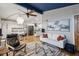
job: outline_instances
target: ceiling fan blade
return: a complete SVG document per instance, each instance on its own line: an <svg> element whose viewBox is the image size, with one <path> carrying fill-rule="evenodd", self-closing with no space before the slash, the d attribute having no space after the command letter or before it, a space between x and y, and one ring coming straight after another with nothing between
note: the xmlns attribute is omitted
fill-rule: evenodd
<svg viewBox="0 0 79 59"><path fill-rule="evenodd" d="M30 14L29 16L29 13L25 13L25 14L29 19Z"/></svg>
<svg viewBox="0 0 79 59"><path fill-rule="evenodd" d="M29 14L27 13L23 14L20 15L24 15L28 17L29 19Z"/></svg>
<svg viewBox="0 0 79 59"><path fill-rule="evenodd" d="M23 15L27 15L27 17L32 16L38 16L34 14L31 14L35 11L33 10L28 11L28 10L27 8L27 12L23 11L19 9L17 10L19 10L25 14L21 14Z"/></svg>
<svg viewBox="0 0 79 59"><path fill-rule="evenodd" d="M30 13L28 14L31 16L37 16L37 15Z"/></svg>

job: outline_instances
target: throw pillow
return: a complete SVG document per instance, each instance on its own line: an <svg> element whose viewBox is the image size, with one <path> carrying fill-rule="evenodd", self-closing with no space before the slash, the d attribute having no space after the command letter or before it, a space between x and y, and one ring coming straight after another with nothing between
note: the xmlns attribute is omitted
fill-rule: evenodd
<svg viewBox="0 0 79 59"><path fill-rule="evenodd" d="M63 40L65 38L63 36L59 35L57 38L58 41Z"/></svg>
<svg viewBox="0 0 79 59"><path fill-rule="evenodd" d="M57 41L60 41L61 40L61 36L60 35L57 37Z"/></svg>
<svg viewBox="0 0 79 59"><path fill-rule="evenodd" d="M48 38L48 36L45 32L43 35L43 38Z"/></svg>

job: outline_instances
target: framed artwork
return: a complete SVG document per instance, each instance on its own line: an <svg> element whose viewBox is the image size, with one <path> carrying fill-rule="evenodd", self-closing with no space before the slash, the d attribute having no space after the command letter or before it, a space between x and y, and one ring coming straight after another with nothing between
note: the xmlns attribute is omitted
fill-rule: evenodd
<svg viewBox="0 0 79 59"><path fill-rule="evenodd" d="M47 26L48 30L59 31L70 31L70 19L65 19L67 20L61 20L49 22L48 20Z"/></svg>

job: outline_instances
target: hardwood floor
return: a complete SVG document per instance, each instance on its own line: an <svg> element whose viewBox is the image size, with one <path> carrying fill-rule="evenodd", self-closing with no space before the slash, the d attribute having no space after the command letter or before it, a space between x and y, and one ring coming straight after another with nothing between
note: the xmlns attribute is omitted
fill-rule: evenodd
<svg viewBox="0 0 79 59"><path fill-rule="evenodd" d="M79 56L79 51L74 52L76 53L71 53L63 49L61 49L61 52L63 52L69 56ZM5 43L4 41L3 43ZM33 38L32 39L33 41ZM38 39L38 41L39 41L39 40Z"/></svg>
<svg viewBox="0 0 79 59"><path fill-rule="evenodd" d="M70 56L79 56L79 51L75 51L75 53L72 53L67 51L63 49L61 51Z"/></svg>

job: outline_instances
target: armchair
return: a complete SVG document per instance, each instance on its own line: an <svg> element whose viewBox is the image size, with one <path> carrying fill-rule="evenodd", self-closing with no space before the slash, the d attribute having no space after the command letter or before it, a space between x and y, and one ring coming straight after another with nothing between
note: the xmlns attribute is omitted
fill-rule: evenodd
<svg viewBox="0 0 79 59"><path fill-rule="evenodd" d="M9 34L11 35L7 35L6 47L10 50L13 51L13 55L17 54L15 53L17 52L24 48L24 53L26 53L26 44L20 44L20 42L18 38L18 35L16 34Z"/></svg>

